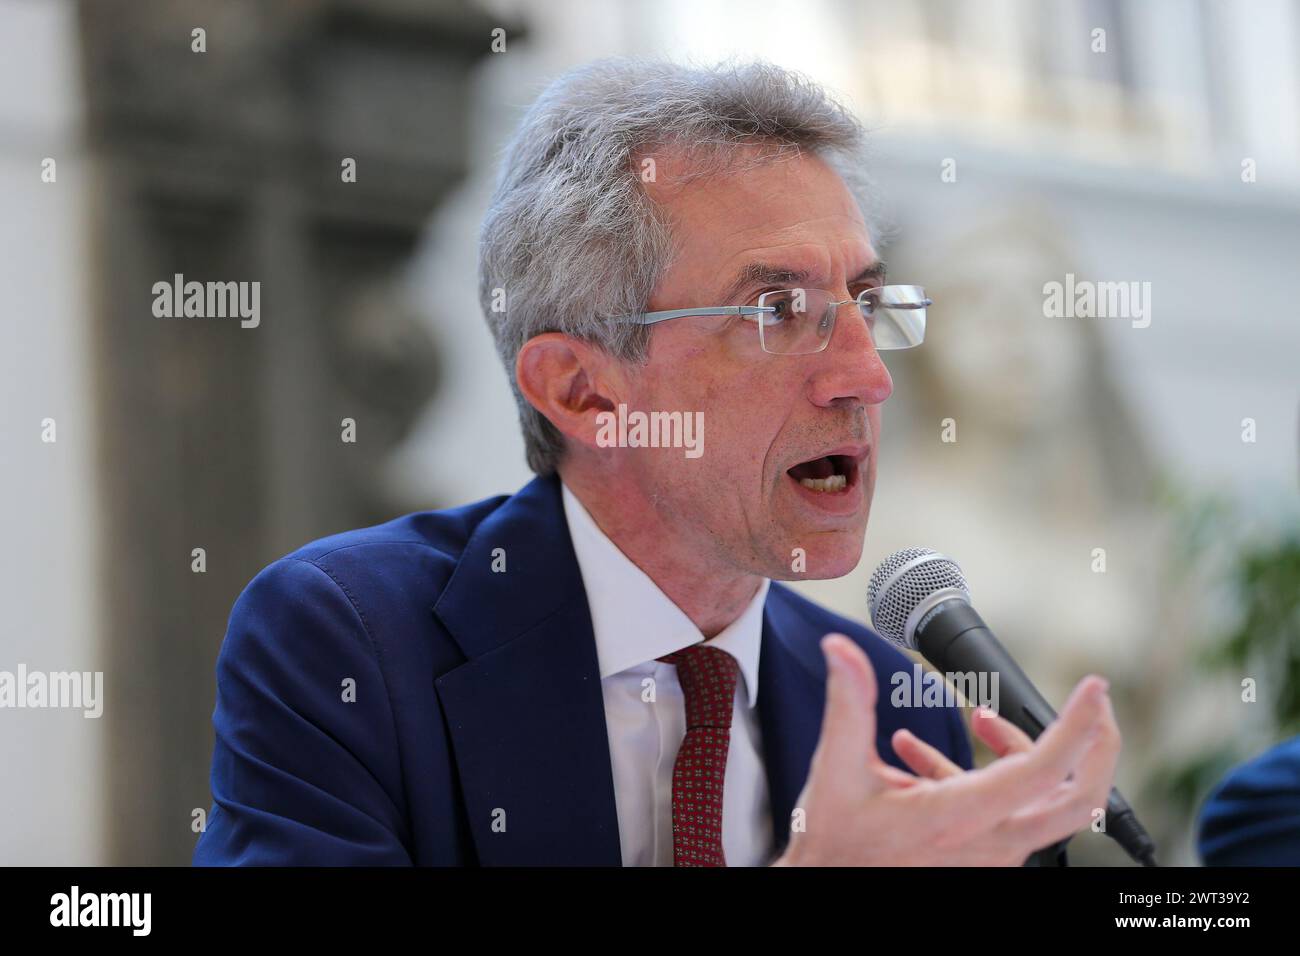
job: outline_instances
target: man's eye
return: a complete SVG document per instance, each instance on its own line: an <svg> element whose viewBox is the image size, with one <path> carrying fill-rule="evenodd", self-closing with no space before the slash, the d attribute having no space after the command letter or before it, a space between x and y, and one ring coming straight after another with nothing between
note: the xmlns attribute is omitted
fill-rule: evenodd
<svg viewBox="0 0 1300 956"><path fill-rule="evenodd" d="M855 292L855 296L860 302L864 313L869 315L874 313L879 303L880 294L878 286L863 287Z"/></svg>
<svg viewBox="0 0 1300 956"><path fill-rule="evenodd" d="M793 317L790 300L783 298L778 298L767 301L767 306L771 310L763 314L764 325L771 326L783 323Z"/></svg>

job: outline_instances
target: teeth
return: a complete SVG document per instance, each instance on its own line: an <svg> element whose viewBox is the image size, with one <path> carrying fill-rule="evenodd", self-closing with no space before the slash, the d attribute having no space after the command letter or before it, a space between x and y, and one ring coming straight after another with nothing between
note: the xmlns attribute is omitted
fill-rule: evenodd
<svg viewBox="0 0 1300 956"><path fill-rule="evenodd" d="M847 475L837 474L824 479L810 478L800 479L800 484L809 489L820 492L841 491L847 487Z"/></svg>

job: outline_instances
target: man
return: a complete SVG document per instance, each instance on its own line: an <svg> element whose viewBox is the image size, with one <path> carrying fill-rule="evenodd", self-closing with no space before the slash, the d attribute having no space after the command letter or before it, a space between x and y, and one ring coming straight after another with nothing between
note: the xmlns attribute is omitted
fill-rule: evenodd
<svg viewBox="0 0 1300 956"><path fill-rule="evenodd" d="M1082 681L1054 726L1034 744L995 716L974 724L1002 759L977 772L957 709L895 707L876 688L911 662L867 628L823 610L773 581L841 576L859 563L875 475L882 406L893 386L876 346L914 342L923 301L908 286L881 293L885 276L864 217L860 126L815 87L769 65L707 70L616 59L578 70L555 82L531 109L507 152L480 242L482 305L515 390L534 481L518 493L443 512L420 513L311 544L262 571L236 603L219 663L212 816L195 852L195 863L744 865L950 863L1014 865L1085 826L1110 789L1120 740L1101 679ZM609 424L635 411L703 423L688 447L670 447ZM490 461L459 466L490 476Z"/></svg>

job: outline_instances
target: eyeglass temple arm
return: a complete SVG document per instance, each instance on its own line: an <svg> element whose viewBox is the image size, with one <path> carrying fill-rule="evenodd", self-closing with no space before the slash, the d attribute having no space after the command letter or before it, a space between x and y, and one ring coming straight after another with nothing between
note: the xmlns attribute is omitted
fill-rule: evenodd
<svg viewBox="0 0 1300 956"><path fill-rule="evenodd" d="M680 309L643 313L621 317L615 321L644 325L648 325L680 317L697 316L730 315L750 316L763 312L776 311L771 307L743 306L729 306Z"/></svg>

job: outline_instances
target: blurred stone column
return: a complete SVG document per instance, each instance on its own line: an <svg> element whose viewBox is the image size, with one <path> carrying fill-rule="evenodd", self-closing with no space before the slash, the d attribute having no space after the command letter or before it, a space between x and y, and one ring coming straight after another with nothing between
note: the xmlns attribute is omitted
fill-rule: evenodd
<svg viewBox="0 0 1300 956"><path fill-rule="evenodd" d="M90 212L96 397L99 407L99 485L104 518L105 714L110 736L105 794L109 863L187 864L196 838L190 823L194 808L207 809L215 660L232 601L261 566L308 539L396 514L379 481L384 461L436 387L436 355L424 322L398 305L395 282L432 210L464 174L471 67L489 48L492 23L461 0L225 0L93 0L80 8L94 209ZM239 318L156 318L152 285L178 273L188 281L261 282L260 325L242 329ZM341 441L343 418L356 420L356 443ZM343 159L356 160L356 183L342 182ZM196 547L206 552L206 573L191 570ZM206 53L192 50L194 29L205 30Z"/></svg>

